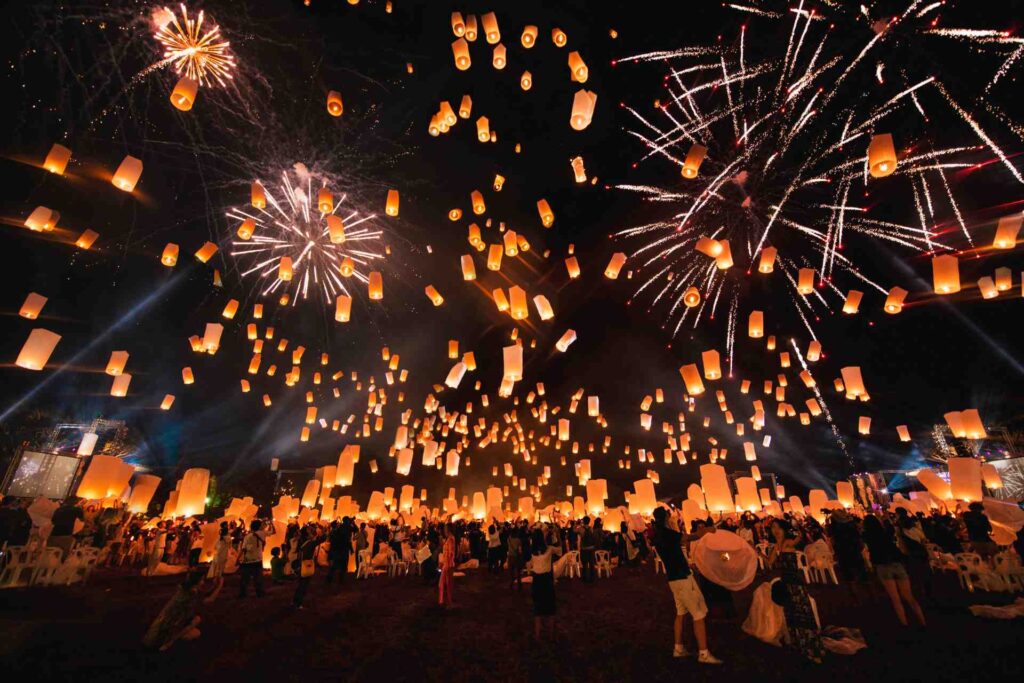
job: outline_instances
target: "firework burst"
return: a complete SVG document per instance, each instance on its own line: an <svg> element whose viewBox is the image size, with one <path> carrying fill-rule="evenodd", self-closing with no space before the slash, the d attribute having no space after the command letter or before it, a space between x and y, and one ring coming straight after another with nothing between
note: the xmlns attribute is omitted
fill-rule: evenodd
<svg viewBox="0 0 1024 683"><path fill-rule="evenodd" d="M177 73L192 79L201 85L208 85L215 81L222 86L232 79L235 62L230 52L230 43L223 39L218 26L210 20L204 28L204 13L202 9L194 19L189 17L187 8L180 4L181 18L164 6L153 13L153 21L156 27L155 36L164 48L163 58L154 67L170 66Z"/></svg>
<svg viewBox="0 0 1024 683"><path fill-rule="evenodd" d="M1021 130L986 96L999 83L1009 80L1019 59L1022 41L1002 31L938 28L935 14L944 4L913 0L896 17L874 18L874 6L825 1L822 11L766 1L755 6L725 5L758 27L742 26L733 42L636 55L618 62L667 62L666 91L653 116L624 105L633 118L626 130L647 148L643 161L660 156L684 171L665 186L624 184L617 187L669 207L661 219L620 230L614 237L632 242L637 288L675 337L686 322L696 326L723 310L728 321L727 344L731 357L738 305L756 278L774 277L776 297L782 290L813 337L813 319L847 298L833 281L838 274L845 285L886 293L889 289L866 275L843 247L852 235L924 254L949 248L942 232L971 243L970 229L953 189L952 174L990 160L1020 181L1024 180L994 138L968 110L983 107L995 122L1019 138ZM915 73L913 65L926 60L906 58L930 40L967 41L974 52L996 57L993 77L978 80L969 108L960 103L947 84L931 73ZM899 159L896 169L873 178L866 153L874 135L895 132ZM886 216L867 195L879 191L911 210ZM954 125L933 126L927 106ZM938 131L958 144L939 146L930 137ZM698 172L688 169L705 150ZM809 270L813 270L813 286L806 285Z"/></svg>
<svg viewBox="0 0 1024 683"><path fill-rule="evenodd" d="M338 295L352 296L354 280L362 283L359 289L364 289L375 262L384 259L383 232L376 223L377 215L363 212L347 201L349 196L313 174L302 164L295 164L293 170L282 172L276 183L261 183L266 196L266 207L259 209L248 206L231 208L226 214L235 237L231 242L230 255L237 260L241 278L255 281L259 296L287 295L287 301L294 307L300 300L333 304ZM291 277L282 277L282 259L290 259ZM331 193L329 207L323 204L322 189Z"/></svg>

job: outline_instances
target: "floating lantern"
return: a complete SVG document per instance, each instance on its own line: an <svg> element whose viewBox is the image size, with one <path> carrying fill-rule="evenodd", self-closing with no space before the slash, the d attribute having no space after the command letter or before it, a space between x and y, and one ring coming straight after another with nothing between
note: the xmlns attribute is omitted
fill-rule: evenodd
<svg viewBox="0 0 1024 683"><path fill-rule="evenodd" d="M588 127L591 123L596 105L596 101L597 97L596 93L591 92L581 89L574 96L570 121L570 126L577 131L581 131Z"/></svg>
<svg viewBox="0 0 1024 683"><path fill-rule="evenodd" d="M378 271L373 271L369 273L368 282L368 286L369 298L372 300L382 300L383 296L383 286L381 273Z"/></svg>
<svg viewBox="0 0 1024 683"><path fill-rule="evenodd" d="M352 300L350 296L342 294L337 296L336 303L335 320L338 322L347 322L350 320L351 306Z"/></svg>
<svg viewBox="0 0 1024 683"><path fill-rule="evenodd" d="M581 83L587 82L589 72L588 68L578 52L574 51L569 53L568 58L568 64L571 76L571 80Z"/></svg>
<svg viewBox="0 0 1024 683"><path fill-rule="evenodd" d="M957 257L949 254L942 254L932 258L934 291L939 294L943 295L957 293L961 289Z"/></svg>
<svg viewBox="0 0 1024 683"><path fill-rule="evenodd" d="M91 247L99 237L98 233L90 229L86 229L79 237L76 241L76 246L84 250L90 249Z"/></svg>
<svg viewBox="0 0 1024 683"><path fill-rule="evenodd" d="M122 373L114 378L111 388L110 395L114 397L122 398L127 395L132 376L130 373Z"/></svg>
<svg viewBox="0 0 1024 683"><path fill-rule="evenodd" d="M842 310L844 314L855 314L858 312L860 303L864 293L856 290L850 290L844 302L843 308Z"/></svg>
<svg viewBox="0 0 1024 683"><path fill-rule="evenodd" d="M536 295L533 300L541 320L548 320L554 317L554 312L547 298L542 295Z"/></svg>
<svg viewBox="0 0 1024 683"><path fill-rule="evenodd" d="M334 209L334 201L333 194L326 188L320 188L318 192L317 207L322 214L330 214Z"/></svg>
<svg viewBox="0 0 1024 683"><path fill-rule="evenodd" d="M567 43L567 36L563 30L557 27L552 29L552 40L556 47L564 47Z"/></svg>
<svg viewBox="0 0 1024 683"><path fill-rule="evenodd" d="M537 203L538 214L539 214L543 227L549 228L553 225L555 218L547 199L540 199Z"/></svg>
<svg viewBox="0 0 1024 683"><path fill-rule="evenodd" d="M506 49L503 45L499 44L494 47L492 58L492 64L495 69L500 70L504 69L507 64Z"/></svg>
<svg viewBox="0 0 1024 683"><path fill-rule="evenodd" d="M195 254L195 256L200 262L205 263L217 252L218 248L216 244L208 241L204 243L200 249Z"/></svg>
<svg viewBox="0 0 1024 683"><path fill-rule="evenodd" d="M852 399L866 397L868 393L865 387L859 366L841 367L842 382L845 387L846 399Z"/></svg>
<svg viewBox="0 0 1024 683"><path fill-rule="evenodd" d="M18 367L31 370L43 370L51 354L62 336L41 328L36 328L31 331L15 362Z"/></svg>
<svg viewBox="0 0 1024 683"><path fill-rule="evenodd" d="M687 393L692 396L696 396L704 393L705 388L701 379L699 370L695 363L681 366L679 371L686 386Z"/></svg>
<svg viewBox="0 0 1024 683"><path fill-rule="evenodd" d="M253 181L251 185L251 204L254 208L263 209L266 207L266 194L262 185L257 181Z"/></svg>
<svg viewBox="0 0 1024 683"><path fill-rule="evenodd" d="M64 146L56 143L53 144L44 161L43 166L47 171L59 175L63 175L71 156L71 150Z"/></svg>
<svg viewBox="0 0 1024 683"><path fill-rule="evenodd" d="M278 279L285 282L291 281L293 277L293 265L291 257L284 256L279 259Z"/></svg>
<svg viewBox="0 0 1024 683"><path fill-rule="evenodd" d="M726 270L730 268L734 265L733 262L729 240L719 240L720 251L716 259L716 267L720 270Z"/></svg>
<svg viewBox="0 0 1024 683"><path fill-rule="evenodd" d="M474 262L471 255L467 254L461 256L460 260L464 281L472 281L476 279L476 274Z"/></svg>
<svg viewBox="0 0 1024 683"><path fill-rule="evenodd" d="M186 76L182 76L175 85L170 96L170 100L173 106L179 110L185 112L190 111L194 104L198 89L198 83L193 79Z"/></svg>
<svg viewBox="0 0 1024 683"><path fill-rule="evenodd" d="M718 351L713 350L702 351L702 361L704 368L704 378L710 380L716 380L721 378L720 356Z"/></svg>
<svg viewBox="0 0 1024 683"><path fill-rule="evenodd" d="M121 190L129 193L133 191L140 177L143 170L143 164L141 160L130 155L126 155L120 164L113 176L111 181L114 186Z"/></svg>
<svg viewBox="0 0 1024 683"><path fill-rule="evenodd" d="M613 254L604 273L605 277L609 279L617 279L619 275L620 271L626 260L626 256L623 252L618 252Z"/></svg>
<svg viewBox="0 0 1024 683"><path fill-rule="evenodd" d="M498 288L492 291L492 296L499 312L504 312L509 310L509 303L502 289Z"/></svg>
<svg viewBox="0 0 1024 683"><path fill-rule="evenodd" d="M464 95L461 101L459 111L459 116L464 119L470 119L472 108L472 98L468 95Z"/></svg>
<svg viewBox="0 0 1024 683"><path fill-rule="evenodd" d="M135 479L127 504L128 511L134 514L145 513L148 509L150 503L160 483L161 478L153 475L139 474Z"/></svg>
<svg viewBox="0 0 1024 683"><path fill-rule="evenodd" d="M697 176L701 165L707 153L707 148L701 144L693 143L688 151L681 169L681 174L683 178L692 179Z"/></svg>
<svg viewBox="0 0 1024 683"><path fill-rule="evenodd" d="M999 472L992 463L983 463L981 466L981 475L985 487L991 490L997 490L1002 488L1003 484Z"/></svg>
<svg viewBox="0 0 1024 683"><path fill-rule="evenodd" d="M86 500L99 500L119 496L127 486L134 471L134 466L114 456L104 455L95 455L90 458L88 466L77 488L75 495Z"/></svg>
<svg viewBox="0 0 1024 683"><path fill-rule="evenodd" d="M489 12L482 15L480 19L486 41L490 44L496 44L500 39L500 32L496 16L494 12Z"/></svg>
<svg viewBox="0 0 1024 683"><path fill-rule="evenodd" d="M500 270L502 256L504 252L501 244L497 244L495 245L490 245L488 252L487 267L489 270L496 271Z"/></svg>
<svg viewBox="0 0 1024 683"><path fill-rule="evenodd" d="M444 299L433 285L428 285L425 289L426 296L430 299L434 306L437 307L443 305Z"/></svg>
<svg viewBox="0 0 1024 683"><path fill-rule="evenodd" d="M334 117L340 117L343 112L343 103L341 94L338 91L332 90L327 94L326 107L329 114Z"/></svg>
<svg viewBox="0 0 1024 683"><path fill-rule="evenodd" d="M1002 292L1010 290L1012 287L1012 273L1010 269L1005 267L1001 267L995 269L995 286L998 292Z"/></svg>
<svg viewBox="0 0 1024 683"><path fill-rule="evenodd" d="M807 362L816 362L821 358L822 347L820 342L816 340L812 340L808 345L806 356Z"/></svg>
<svg viewBox="0 0 1024 683"><path fill-rule="evenodd" d="M355 272L355 265L353 260L349 256L345 256L339 266L339 273L344 277L351 277Z"/></svg>
<svg viewBox="0 0 1024 683"><path fill-rule="evenodd" d="M814 277L815 273L813 269L807 268L800 268L798 274L797 292L805 296L813 293L814 287Z"/></svg>
<svg viewBox="0 0 1024 683"><path fill-rule="evenodd" d="M991 277L986 276L979 279L978 282L978 286L982 296L985 299L992 299L997 297L999 293L993 280Z"/></svg>
<svg viewBox="0 0 1024 683"><path fill-rule="evenodd" d="M55 227L59 218L59 214L48 208L43 206L37 206L31 213L25 221L24 225L33 231L40 232L51 230Z"/></svg>
<svg viewBox="0 0 1024 683"><path fill-rule="evenodd" d="M466 26L461 13L456 11L451 13L451 25L453 32L456 37L460 37L464 36L466 30Z"/></svg>
<svg viewBox="0 0 1024 683"><path fill-rule="evenodd" d="M891 134L881 134L872 136L868 149L868 168L871 176L877 178L886 177L895 171L897 164L896 152Z"/></svg>
<svg viewBox="0 0 1024 683"><path fill-rule="evenodd" d="M255 220L251 218L245 218L237 230L237 235L241 240L245 241L249 240L252 236L256 227Z"/></svg>
<svg viewBox="0 0 1024 683"><path fill-rule="evenodd" d="M997 249L1013 249L1016 245L1018 233L1024 220L1024 214L1018 213L1007 216L1001 217L998 222L992 246Z"/></svg>
<svg viewBox="0 0 1024 683"><path fill-rule="evenodd" d="M117 376L123 373L129 357L129 353L126 351L112 351L108 363L105 369L105 373L112 376Z"/></svg>
<svg viewBox="0 0 1024 683"><path fill-rule="evenodd" d="M471 65L471 61L468 46L466 39L461 37L452 42L452 49L456 68L463 71L469 69Z"/></svg>
<svg viewBox="0 0 1024 683"><path fill-rule="evenodd" d="M521 35L521 43L524 48L529 49L535 46L538 33L538 26L530 25L525 26Z"/></svg>
<svg viewBox="0 0 1024 683"><path fill-rule="evenodd" d="M773 247L765 247L761 252L758 268L758 272L765 274L773 272L775 260L777 256L777 249Z"/></svg>
<svg viewBox="0 0 1024 683"><path fill-rule="evenodd" d="M861 416L858 420L858 432L863 435L869 435L870 433L871 417Z"/></svg>
<svg viewBox="0 0 1024 683"><path fill-rule="evenodd" d="M556 343L557 350L564 353L568 348L577 338L574 330L568 329L559 339Z"/></svg>
<svg viewBox="0 0 1024 683"><path fill-rule="evenodd" d="M983 497L981 466L980 461L974 458L966 457L957 457L946 460L949 472L950 491L953 499L969 502L981 501Z"/></svg>
<svg viewBox="0 0 1024 683"><path fill-rule="evenodd" d="M185 471L178 489L178 498L175 516L198 516L204 514L210 478L210 470L199 468L192 468Z"/></svg>
<svg viewBox="0 0 1024 683"><path fill-rule="evenodd" d="M32 320L37 319L48 299L41 295L33 292L28 294L19 312L19 316Z"/></svg>
<svg viewBox="0 0 1024 683"><path fill-rule="evenodd" d="M533 81L531 72L527 70L522 73L520 80L520 85L521 89L525 91L529 91L532 87Z"/></svg>
<svg viewBox="0 0 1024 683"><path fill-rule="evenodd" d="M714 239L706 237L699 237L694 246L695 250L712 258L717 258L722 252L723 247L720 242Z"/></svg>
<svg viewBox="0 0 1024 683"><path fill-rule="evenodd" d="M683 295L683 303L688 308L696 307L700 303L701 297L699 292L696 287L690 286L685 291Z"/></svg>
<svg viewBox="0 0 1024 683"><path fill-rule="evenodd" d="M389 189L386 198L385 213L389 216L398 216L399 212L399 191L396 189Z"/></svg>
<svg viewBox="0 0 1024 683"><path fill-rule="evenodd" d="M889 314L895 315L901 312L903 308L904 301L908 293L907 290L897 287L893 287L888 294L884 304L884 311Z"/></svg>
<svg viewBox="0 0 1024 683"><path fill-rule="evenodd" d="M901 442L907 442L911 441L911 438L908 429L906 425L899 425L896 429L899 438Z"/></svg>
<svg viewBox="0 0 1024 683"><path fill-rule="evenodd" d="M759 338L763 337L764 331L764 316L762 311L752 311L748 319L748 336L751 338Z"/></svg>
<svg viewBox="0 0 1024 683"><path fill-rule="evenodd" d="M528 318L528 308L526 294L524 290L517 286L512 286L509 290L510 314L513 320L522 320Z"/></svg>

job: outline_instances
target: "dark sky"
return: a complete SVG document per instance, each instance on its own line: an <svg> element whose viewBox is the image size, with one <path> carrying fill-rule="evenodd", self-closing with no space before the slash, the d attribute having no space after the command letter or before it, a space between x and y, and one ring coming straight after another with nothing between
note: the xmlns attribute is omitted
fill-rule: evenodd
<svg viewBox="0 0 1024 683"><path fill-rule="evenodd" d="M332 367L383 378L380 348L387 344L411 372L405 405L418 413L430 385L445 379L449 337L476 353L485 390L495 399L503 347L513 326L477 289L461 282L457 256L467 252L465 219L454 225L445 216L454 205L468 213L470 190L485 191L489 215L526 235L532 254L501 272L551 300L557 318L521 329L539 348L527 353L526 384L544 381L550 402L565 404L577 387L599 396L615 442L609 454L592 457L614 492L643 476L644 466L618 471L623 442L661 452L659 435L640 430L638 404L658 386L673 396L655 424L681 410L679 368L722 341L722 320L672 338L640 301L627 306L631 283L600 276L611 252L630 249L607 238L612 231L654 218L657 208L606 185L667 182L679 173L657 160L632 168L644 150L621 131L630 122L618 103L649 109L665 72L663 64L609 65L620 56L733 37L740 20L714 2L625 4L590 2L441 3L395 0L393 14L384 14L382 2L265 2L203 4L229 36L241 66L235 87L220 92L203 89L192 112L177 113L166 100L175 78L163 70L132 80L156 54L142 22L144 3L44 4L5 8L3 90L8 122L4 145L0 272L3 278L0 407L5 423L38 408L64 418L125 418L142 436L140 460L169 479L186 466L207 466L241 491L277 457L294 468L332 464L344 442L330 431L299 444L303 391L275 387L273 409L260 405L261 386L244 396L237 387L251 354L243 331L256 296L224 249L206 266L190 257L202 242L227 240L226 207L245 203L251 177L302 162L342 175L379 212L388 187L402 190L401 217L390 221L384 304L355 301L352 323L342 329L314 305L268 313L285 337L303 341L312 357L329 351ZM946 411L977 407L990 424L1019 422L1024 385L1018 252L961 265L965 284L1001 265L1013 266L1016 288L993 303L969 295L910 306L899 316L885 316L875 293L857 317L832 316L817 327L828 357L816 371L856 469L908 465L929 443L925 432ZM773 444L758 464L796 490L830 483L851 469L822 421L808 428L768 418ZM451 64L449 12L479 13L496 8L511 62L502 73L490 68L478 41L472 70L458 73ZM990 240L993 223L1021 193L1007 173L982 171L955 177L980 244ZM920 294L930 290L930 260L867 241L850 247L865 272ZM42 325L64 336L50 363L65 369L31 373L12 366L32 323L16 316L29 290L49 296ZM591 68L587 88L599 93L594 123L581 134L568 128L570 84L565 51L551 46L550 27L562 27ZM497 145L479 144L465 120L439 140L428 137L427 122L443 98L456 105L466 92L499 133ZM94 228L102 237L90 253L23 229L22 219L39 204L59 209L69 229ZM872 399L867 410L876 424L869 440L855 435L860 406L846 404L829 386L842 365L862 365ZM240 298L245 313L228 322L219 354L203 359L190 352L186 338L218 318L228 298ZM383 469L372 481L363 457L354 490L404 483L385 454L397 419L391 416L381 436L362 447ZM806 349L806 332L772 289L751 289L780 339L796 334ZM118 192L99 176L128 153L144 159L145 173L133 197ZM103 365L114 348L131 351L132 393L125 400L111 399ZM978 65L951 55L907 54L904 59L929 61L956 87L972 89ZM490 482L490 466L512 460L506 444L478 453L459 483L460 495ZM774 377L778 360L740 341L736 377ZM74 149L73 173L58 179L33 166L58 139ZM1014 27L1022 4L1014 2L967 14L971 26ZM681 494L698 473L691 465L661 466L661 495ZM327 420L361 411L366 398L345 386L340 402L317 401ZM416 468L411 482L439 496L453 482ZM574 185L568 160L579 153L598 185ZM339 120L326 116L323 97L332 88L344 93L346 112ZM551 453L527 473L555 464L554 494L573 479ZM181 244L180 264L173 270L159 266L158 255L168 240ZM534 202L547 197L558 216L553 230L540 227ZM565 328L576 329L579 340L567 355L548 352ZM585 276L568 282L562 262L573 243ZM517 44L522 25L539 25L538 47L526 53ZM716 431L731 450L730 470L742 468L740 438ZM931 133L947 144L963 129L939 120ZM473 396L471 380L445 401L456 410ZM447 301L437 310L422 295L426 284L435 284ZM904 198L881 196L876 200L904 219ZM535 86L526 97L517 85L523 67L534 73ZM582 441L603 439L601 430L578 419ZM179 371L188 364L196 371L197 384L183 388ZM899 444L894 427L906 422L916 442ZM178 396L171 412L155 410L165 392ZM1016 161L1021 145L1011 137L999 140ZM488 189L496 172L508 178L501 194ZM224 274L224 288L211 286L214 266ZM501 277L484 271L480 279L494 288ZM733 387L729 399L735 411L743 403ZM698 435L700 462L706 462L707 446ZM943 24L958 24L952 9Z"/></svg>

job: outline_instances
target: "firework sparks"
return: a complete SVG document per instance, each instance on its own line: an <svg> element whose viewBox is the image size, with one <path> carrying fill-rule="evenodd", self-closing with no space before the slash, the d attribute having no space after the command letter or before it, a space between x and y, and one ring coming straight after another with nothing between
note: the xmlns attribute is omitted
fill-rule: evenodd
<svg viewBox="0 0 1024 683"><path fill-rule="evenodd" d="M954 98L939 76L907 72L905 64L885 69L888 60L917 41L960 39L977 51L991 50L1005 56L993 79L978 79L979 100L1018 62L1019 40L1003 31L936 28L931 5L914 0L896 18L872 18L870 8L851 9L843 3L827 3L823 11L765 3L759 7L725 4L762 29L743 24L734 43L648 53L620 59L619 63L661 61L670 65L664 83L667 93L652 116L625 105L637 124L625 130L646 148L642 161L658 157L684 169L684 177L662 186L623 183L616 188L671 208L663 218L620 230L614 237L634 243L633 262L637 264L636 293L650 298L650 312L659 311L674 337L685 323L712 319L723 304L728 314L726 347L732 349L735 313L752 280L776 272L802 321L814 335L810 322L842 302L846 294L832 283L836 275L884 293L888 290L863 274L855 260L842 252L850 236L926 253L953 248L937 239L948 214L969 244L974 244L948 172L975 166L987 151L1019 182L1023 177L981 122ZM900 134L901 155L895 172L885 181L870 177L866 152L870 138L898 124L901 131L907 128L900 115L925 131ZM939 105L943 115L961 126L960 145L939 146L931 140L925 104ZM904 194L907 216L873 216L874 202L857 199L876 189ZM695 248L705 238L724 246L729 257L721 260ZM686 159L695 144L705 148L698 170L687 176ZM798 270L814 269L814 289L799 288ZM695 286L702 295L699 304L682 305L684 293ZM1008 124L1009 131L1020 136L1020 128ZM770 246L771 259L762 258Z"/></svg>
<svg viewBox="0 0 1024 683"><path fill-rule="evenodd" d="M264 183L267 205L263 210L248 206L231 208L226 214L233 230L247 220L253 221L250 238L236 237L231 243L230 255L238 261L241 278L255 279L261 296L287 294L292 307L300 301L321 300L331 306L338 295L353 295L353 279L365 286L372 263L385 257L382 240L383 231L376 226L376 214L365 214L347 202L347 195L332 187L332 206L329 212L321 211L317 196L325 184L297 163L293 172L283 171L274 191ZM328 216L340 217L344 235L332 234L327 222ZM283 257L291 259L292 273L290 279L281 279L279 271Z"/></svg>
<svg viewBox="0 0 1024 683"><path fill-rule="evenodd" d="M215 81L222 86L232 79L235 62L230 52L230 43L223 39L218 26L211 21L204 28L204 12L200 11L195 18L190 18L186 7L181 4L181 19L169 9L163 8L156 11L153 18L156 28L155 36L164 48L163 58L155 67L170 66L177 73L192 79L201 85L208 85Z"/></svg>

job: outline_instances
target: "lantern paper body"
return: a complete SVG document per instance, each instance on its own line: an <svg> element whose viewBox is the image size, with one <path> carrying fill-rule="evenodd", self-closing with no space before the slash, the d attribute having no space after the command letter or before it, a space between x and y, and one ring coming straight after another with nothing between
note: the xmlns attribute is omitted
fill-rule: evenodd
<svg viewBox="0 0 1024 683"><path fill-rule="evenodd" d="M39 232L51 230L55 227L59 218L59 214L44 206L37 206L31 213L24 223L24 225L33 231Z"/></svg>
<svg viewBox="0 0 1024 683"><path fill-rule="evenodd" d="M681 171L681 175L687 179L692 179L697 177L701 165L706 155L707 151L706 147L697 143L693 143L690 148L685 158Z"/></svg>
<svg viewBox="0 0 1024 683"><path fill-rule="evenodd" d="M370 300L381 300L383 297L383 287L381 274L377 271L373 271L369 274L368 283L368 292Z"/></svg>
<svg viewBox="0 0 1024 683"><path fill-rule="evenodd" d="M1013 249L1016 245L1017 239L1024 217L1021 213L1003 217L999 219L992 247L998 249Z"/></svg>
<svg viewBox="0 0 1024 683"><path fill-rule="evenodd" d="M880 134L872 137L868 149L868 167L871 176L877 178L886 177L895 171L897 164L897 158L893 140L891 134Z"/></svg>
<svg viewBox="0 0 1024 683"><path fill-rule="evenodd" d="M696 364L689 364L681 367L680 372L688 394L695 396L704 393L705 388L701 379L699 370Z"/></svg>
<svg viewBox="0 0 1024 683"><path fill-rule="evenodd" d="M723 529L711 534L705 535L690 547L690 555L696 567L705 578L731 591L740 591L751 584L758 568L758 560L754 548L735 533Z"/></svg>
<svg viewBox="0 0 1024 683"><path fill-rule="evenodd" d="M949 254L943 254L932 258L934 291L939 294L945 295L959 292L961 288L957 257Z"/></svg>
<svg viewBox="0 0 1024 683"><path fill-rule="evenodd" d="M884 304L884 309L886 313L894 315L899 313L903 310L904 301L908 293L907 290L897 287L893 287L888 294Z"/></svg>
<svg viewBox="0 0 1024 683"><path fill-rule="evenodd" d="M76 491L76 496L89 500L99 500L120 495L127 485L134 471L134 467L116 457L103 455L96 455L91 457L88 467Z"/></svg>
<svg viewBox="0 0 1024 683"><path fill-rule="evenodd" d="M123 373L116 376L113 381L110 393L111 396L122 398L127 395L132 376L130 373Z"/></svg>
<svg viewBox="0 0 1024 683"><path fill-rule="evenodd" d="M334 117L340 117L344 111L343 106L343 102L341 94L337 91L332 90L328 94L326 102L326 107L329 114Z"/></svg>
<svg viewBox="0 0 1024 683"><path fill-rule="evenodd" d="M945 501L951 501L953 497L950 485L944 480L933 470L927 468L923 468L917 472L916 477L922 483L931 494L940 500Z"/></svg>
<svg viewBox="0 0 1024 683"><path fill-rule="evenodd" d="M947 462L949 470L950 489L953 499L969 502L980 502L983 496L982 485L981 466L980 461L974 458L950 458Z"/></svg>
<svg viewBox="0 0 1024 683"><path fill-rule="evenodd" d="M46 170L57 175L63 175L71 156L71 150L65 146L55 143L51 148L47 155L43 165Z"/></svg>
<svg viewBox="0 0 1024 683"><path fill-rule="evenodd" d="M18 367L31 370L42 370L62 336L41 328L36 328L31 331L15 362Z"/></svg>
<svg viewBox="0 0 1024 683"><path fill-rule="evenodd" d="M748 336L751 338L759 338L763 337L764 331L764 319L762 311L752 311L748 320Z"/></svg>
<svg viewBox="0 0 1024 683"><path fill-rule="evenodd" d="M389 189L386 198L385 213L389 216L398 216L399 212L399 206L400 198L398 189Z"/></svg>
<svg viewBox="0 0 1024 683"><path fill-rule="evenodd" d="M991 490L996 490L1001 489L1003 485L1000 474L993 464L989 463L983 463L981 466L981 474L985 487Z"/></svg>
<svg viewBox="0 0 1024 683"><path fill-rule="evenodd" d="M193 79L183 75L176 84L170 96L170 100L174 107L181 111L187 112L193 107L197 93L198 87L198 83Z"/></svg>
<svg viewBox="0 0 1024 683"><path fill-rule="evenodd" d="M542 223L544 227L549 228L553 225L555 218L552 210L547 200L545 199L541 199L537 203L538 212Z"/></svg>
<svg viewBox="0 0 1024 683"><path fill-rule="evenodd" d="M127 503L128 511L137 514L146 512L162 478L153 475L141 474L136 477Z"/></svg>
<svg viewBox="0 0 1024 683"><path fill-rule="evenodd" d="M596 104L597 94L582 89L575 94L573 102L570 120L570 124L573 129L577 131L581 131L587 128L590 124L592 120Z"/></svg>
<svg viewBox="0 0 1024 683"><path fill-rule="evenodd" d="M176 512L176 516L198 516L204 513L206 504L205 500L207 495L210 475L209 470L201 468L193 468L185 471L181 481L181 485L178 491L178 498Z"/></svg>
<svg viewBox="0 0 1024 683"><path fill-rule="evenodd" d="M855 502L853 485L848 481L838 481L836 484L836 492L838 501L846 508L852 508Z"/></svg>
<svg viewBox="0 0 1024 683"><path fill-rule="evenodd" d="M797 291L801 294L806 296L812 293L814 289L814 277L815 273L813 269L807 268L800 268L798 274L798 280Z"/></svg>
<svg viewBox="0 0 1024 683"><path fill-rule="evenodd" d="M128 351L112 351L105 370L106 374L113 376L121 375L124 370L129 357Z"/></svg>
<svg viewBox="0 0 1024 683"><path fill-rule="evenodd" d="M92 455L96 444L98 440L98 434L90 432L83 435L82 441L77 451L77 455L82 456L87 456Z"/></svg>
<svg viewBox="0 0 1024 683"><path fill-rule="evenodd" d="M462 71L469 69L471 65L471 61L468 44L465 38L460 37L453 41L451 45L456 68Z"/></svg>
<svg viewBox="0 0 1024 683"><path fill-rule="evenodd" d="M140 159L127 155L122 161L112 178L112 184L119 189L126 192L132 192L141 176L143 169L143 165Z"/></svg>
<svg viewBox="0 0 1024 683"><path fill-rule="evenodd" d="M766 247L762 249L759 261L758 272L765 274L773 273L774 265L777 254L777 249L773 247Z"/></svg>
<svg viewBox="0 0 1024 683"><path fill-rule="evenodd" d="M609 279L617 279L622 267L625 263L626 259L626 254L619 252L613 254L605 271L605 277Z"/></svg>
<svg viewBox="0 0 1024 683"><path fill-rule="evenodd" d="M47 301L48 298L33 292L28 294L22 306L19 311L19 316L32 320L37 319Z"/></svg>
<svg viewBox="0 0 1024 683"><path fill-rule="evenodd" d="M556 343L556 347L559 351L564 353L568 348L576 339L576 334L574 330L568 329Z"/></svg>
<svg viewBox="0 0 1024 683"><path fill-rule="evenodd" d="M716 464L706 464L700 466L701 486L704 491L706 503L709 511L716 512L734 512L735 506L724 467Z"/></svg>

